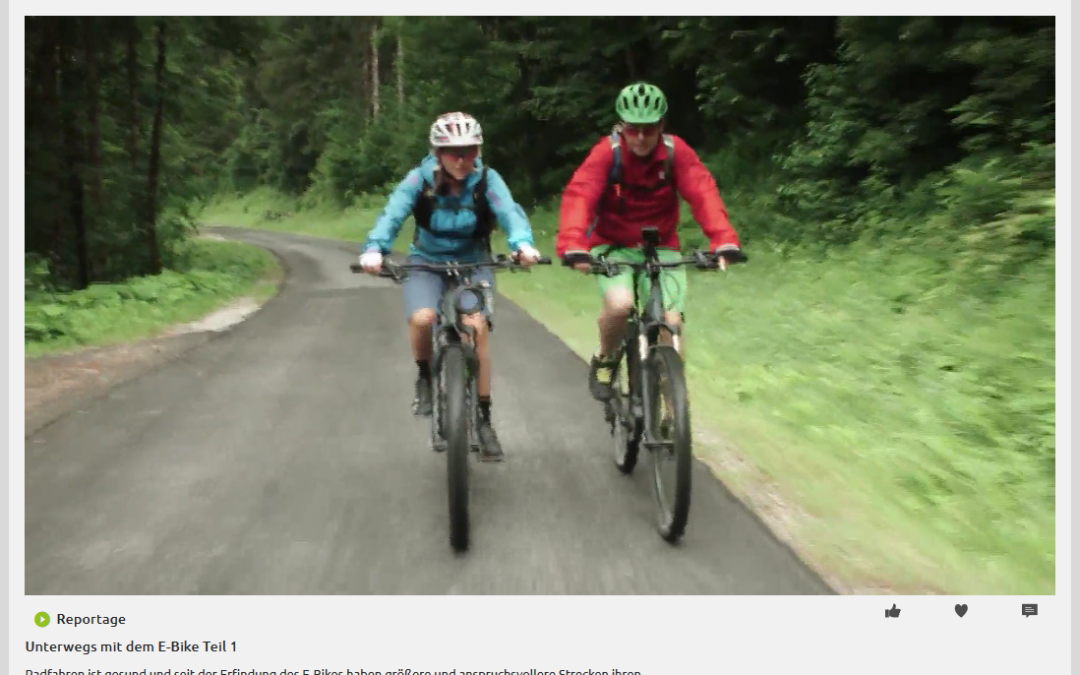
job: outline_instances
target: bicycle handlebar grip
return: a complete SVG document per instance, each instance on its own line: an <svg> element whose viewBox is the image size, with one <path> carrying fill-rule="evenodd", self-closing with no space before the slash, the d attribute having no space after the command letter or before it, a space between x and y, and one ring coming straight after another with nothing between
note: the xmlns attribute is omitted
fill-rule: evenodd
<svg viewBox="0 0 1080 675"><path fill-rule="evenodd" d="M728 260L728 262L737 263L743 263L748 262L748 256L740 249L738 250L733 250L723 251L718 254Z"/></svg>
<svg viewBox="0 0 1080 675"><path fill-rule="evenodd" d="M561 260L562 265L566 267L572 267L579 263L587 263L592 265L596 264L596 260L586 253L570 253L563 256Z"/></svg>
<svg viewBox="0 0 1080 675"><path fill-rule="evenodd" d="M379 270L378 276L383 277L394 277L395 275L393 271L385 267L384 267ZM365 273L365 272L361 265L357 263L351 263L349 267L353 273Z"/></svg>

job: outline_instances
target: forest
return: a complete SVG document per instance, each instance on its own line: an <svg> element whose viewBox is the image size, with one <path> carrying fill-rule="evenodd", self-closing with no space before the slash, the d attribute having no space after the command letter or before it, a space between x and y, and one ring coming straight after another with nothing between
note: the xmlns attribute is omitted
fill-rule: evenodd
<svg viewBox="0 0 1080 675"><path fill-rule="evenodd" d="M702 281L689 313L693 399L739 446L761 475L809 515L799 537L806 556L861 589L882 582L906 590L1052 593L1054 585L1055 21L1053 17L777 17L303 17L33 17L26 19L26 342L31 346L91 344L105 328L92 317L126 304L180 302L208 292L224 298L263 273L271 261L247 250L213 248L196 238L201 221L291 230L361 242L390 191L427 151L427 128L438 113L463 109L483 122L485 163L497 168L532 219L542 253L552 255L560 191L592 145L612 128L616 92L639 79L661 86L670 104L667 129L688 141L712 172L751 261L724 281ZM506 284L506 292L578 350L588 349L596 298L579 283L560 301L566 272L555 267ZM701 245L704 237L683 205L683 246ZM883 530L896 541L882 551Z"/></svg>

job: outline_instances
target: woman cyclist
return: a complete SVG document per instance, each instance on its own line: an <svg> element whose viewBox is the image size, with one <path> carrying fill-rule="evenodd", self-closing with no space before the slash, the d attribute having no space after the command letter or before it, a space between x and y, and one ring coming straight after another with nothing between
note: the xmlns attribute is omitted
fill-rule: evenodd
<svg viewBox="0 0 1080 675"><path fill-rule="evenodd" d="M397 186L365 242L359 264L367 273L378 274L407 216L416 215L416 233L407 262L478 262L490 256L489 235L497 222L507 236L509 247L520 264L529 266L541 258L534 245L530 223L498 172L482 164L480 154L483 138L480 123L470 115L456 111L439 116L431 126L429 137L431 151ZM417 369L414 415L430 415L432 408L431 373L429 363L432 355L431 327L448 279L431 271L413 270L402 284L409 337ZM476 348L480 363L478 378L481 424L478 430L484 459L498 461L503 454L491 421L491 366L488 335L494 325L490 299L483 313L464 318L476 332ZM495 275L491 269L477 269L473 277L486 285L489 300L495 292Z"/></svg>

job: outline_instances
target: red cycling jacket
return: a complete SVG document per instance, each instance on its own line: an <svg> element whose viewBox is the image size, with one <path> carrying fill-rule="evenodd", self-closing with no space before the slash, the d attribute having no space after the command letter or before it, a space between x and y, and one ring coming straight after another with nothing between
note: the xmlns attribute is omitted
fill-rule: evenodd
<svg viewBox="0 0 1080 675"><path fill-rule="evenodd" d="M680 213L678 195L682 196L690 205L694 217L710 240L710 251L727 244L739 245L737 233L731 225L714 179L691 147L679 137L671 134L675 148L673 168L674 184L666 184L654 191L634 189L651 187L662 180L668 151L662 140L649 158L640 158L630 151L621 135L620 140L623 165L621 198L614 188L603 194L615 158L609 137L604 137L592 149L583 163L575 172L562 195L559 230L556 239L556 256L562 257L571 252L586 252L598 245L638 246L642 244L641 227L654 226L658 228L662 247L676 249L680 247L677 229ZM597 215L598 206L602 206L598 220L590 235L588 231Z"/></svg>

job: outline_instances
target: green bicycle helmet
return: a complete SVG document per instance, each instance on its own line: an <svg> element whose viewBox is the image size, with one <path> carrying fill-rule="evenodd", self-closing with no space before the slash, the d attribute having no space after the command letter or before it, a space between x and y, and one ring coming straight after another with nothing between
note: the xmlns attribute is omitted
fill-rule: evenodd
<svg viewBox="0 0 1080 675"><path fill-rule="evenodd" d="M666 98L662 91L654 85L643 82L639 82L625 87L619 94L616 104L616 111L623 122L634 124L651 124L659 122L667 112L667 103Z"/></svg>

